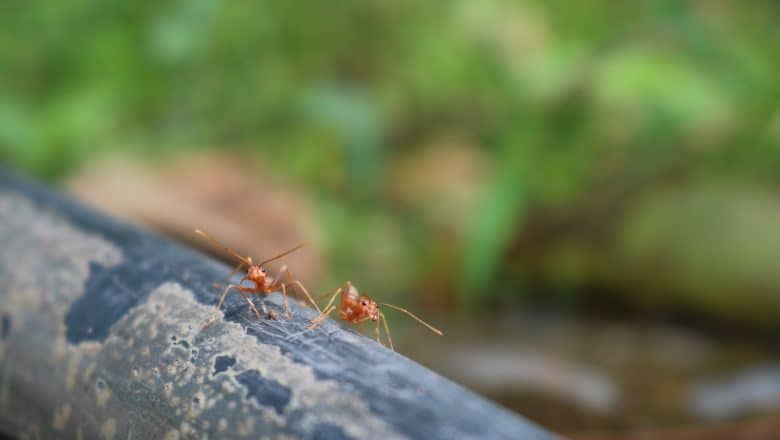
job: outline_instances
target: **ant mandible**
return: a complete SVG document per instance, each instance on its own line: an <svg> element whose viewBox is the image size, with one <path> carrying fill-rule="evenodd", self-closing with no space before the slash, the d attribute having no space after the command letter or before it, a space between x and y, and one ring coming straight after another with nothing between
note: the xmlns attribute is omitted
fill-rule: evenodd
<svg viewBox="0 0 780 440"><path fill-rule="evenodd" d="M344 285L335 290L330 300L324 309L317 317L311 320L311 324L308 328L313 329L320 325L337 308L333 303L340 294L340 304L338 308L342 320L355 324L361 324L369 320L376 322L376 341L381 344L380 338L379 321L382 321L390 348L394 350L392 340L386 318L379 308L380 305L388 307L405 313L441 337L443 333L407 310L391 304L377 302L366 295L362 295L348 280Z"/></svg>
<svg viewBox="0 0 780 440"><path fill-rule="evenodd" d="M227 284L223 290L216 308L219 311L229 291L236 290L247 302L251 309L259 319L260 314L248 295L267 295L278 290L282 291L285 312L288 320L291 319L288 307L286 287L293 285L300 288L317 311L321 311L306 289L300 281L293 278L286 265L281 267L276 277L269 275L263 265L283 257L303 247L304 243L298 245L288 250L254 265L251 257L244 257L219 242L199 229L194 232L205 238L237 259L239 263L228 276L228 280L246 265L246 273L238 284ZM241 284L245 281L253 282L254 286L245 286ZM214 322L216 316L204 324L204 328ZM283 274L287 280L287 283L281 281ZM266 311L264 303L261 308Z"/></svg>

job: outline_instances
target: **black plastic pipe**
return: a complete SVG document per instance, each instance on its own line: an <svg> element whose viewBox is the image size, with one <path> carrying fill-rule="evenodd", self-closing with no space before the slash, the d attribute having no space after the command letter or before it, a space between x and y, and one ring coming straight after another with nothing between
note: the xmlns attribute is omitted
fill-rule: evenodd
<svg viewBox="0 0 780 440"><path fill-rule="evenodd" d="M330 322L308 332L305 323L315 312L291 302L292 320L257 320L238 295L230 296L218 321L204 330L201 325L215 314L213 282L223 279L229 269L201 254L98 213L62 195L9 174L0 172L0 432L18 438L107 438L298 438L317 439L372 438L467 439L471 438L542 439L554 436L381 345ZM266 303L282 317L279 294L272 294Z"/></svg>

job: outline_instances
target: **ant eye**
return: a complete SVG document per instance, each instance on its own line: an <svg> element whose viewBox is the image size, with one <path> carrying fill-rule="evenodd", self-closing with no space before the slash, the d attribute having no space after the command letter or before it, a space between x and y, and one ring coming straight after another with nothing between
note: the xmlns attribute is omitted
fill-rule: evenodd
<svg viewBox="0 0 780 440"><path fill-rule="evenodd" d="M362 302L361 300L361 304L364 306L368 305L367 304L367 301L363 300Z"/></svg>

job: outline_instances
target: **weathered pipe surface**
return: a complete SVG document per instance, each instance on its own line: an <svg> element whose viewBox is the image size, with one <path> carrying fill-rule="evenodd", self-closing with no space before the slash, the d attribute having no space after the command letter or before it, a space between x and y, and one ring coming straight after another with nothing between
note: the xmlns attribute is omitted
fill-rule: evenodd
<svg viewBox="0 0 780 440"><path fill-rule="evenodd" d="M204 331L200 325L214 314L215 293L212 285L227 274L227 267L188 249L95 212L46 189L0 172L0 432L22 438L295 438L318 439L374 438L466 439L471 438L548 438L552 435L400 355L331 322L307 332L305 322L314 312L291 302L292 321L256 320L238 295L228 297L224 316ZM279 294L272 294L266 303L282 317Z"/></svg>

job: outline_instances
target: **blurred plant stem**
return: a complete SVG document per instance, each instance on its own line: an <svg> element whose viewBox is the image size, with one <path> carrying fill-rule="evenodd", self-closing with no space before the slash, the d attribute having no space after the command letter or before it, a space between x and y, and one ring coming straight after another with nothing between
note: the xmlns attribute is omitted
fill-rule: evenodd
<svg viewBox="0 0 780 440"><path fill-rule="evenodd" d="M464 242L462 256L465 287L460 293L462 302L470 302L484 298L495 286L495 280L506 250L511 247L513 237L522 221L529 202L528 173L531 157L527 152L538 145L540 134L520 131L514 136L508 137L511 141L503 146L496 156L495 174L480 206L473 216L473 223Z"/></svg>

